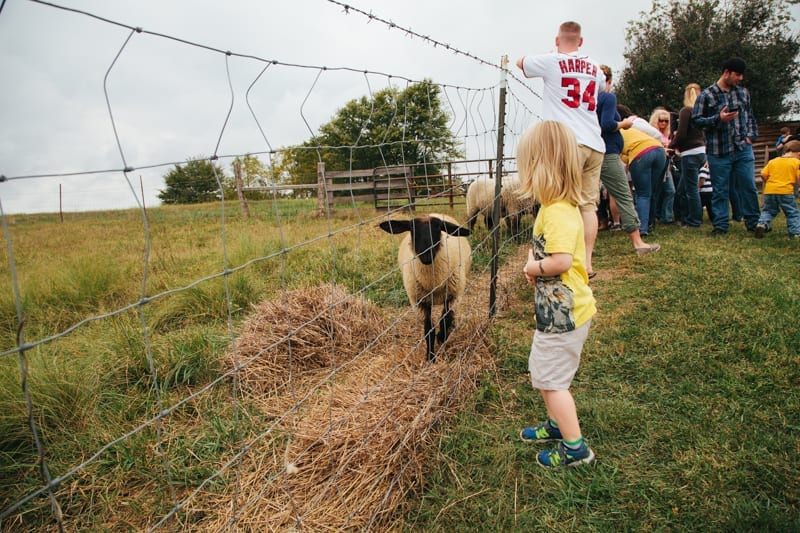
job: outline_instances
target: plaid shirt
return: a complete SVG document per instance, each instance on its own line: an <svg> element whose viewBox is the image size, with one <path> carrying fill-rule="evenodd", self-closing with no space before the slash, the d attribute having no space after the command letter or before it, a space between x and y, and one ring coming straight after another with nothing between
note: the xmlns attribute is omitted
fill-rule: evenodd
<svg viewBox="0 0 800 533"><path fill-rule="evenodd" d="M705 134L706 148L707 153L717 156L729 155L735 150L741 150L745 147L747 138L752 142L758 137L758 130L755 117L752 111L749 92L745 88L738 86L732 88L729 92L725 92L716 83L703 90L697 98L692 113L692 120L695 126L703 130ZM739 116L731 122L725 123L720 121L720 112L724 106L739 108Z"/></svg>

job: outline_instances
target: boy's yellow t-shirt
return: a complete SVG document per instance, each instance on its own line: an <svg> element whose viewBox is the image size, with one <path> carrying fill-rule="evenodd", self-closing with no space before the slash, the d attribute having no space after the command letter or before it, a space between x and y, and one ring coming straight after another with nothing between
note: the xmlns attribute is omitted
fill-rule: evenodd
<svg viewBox="0 0 800 533"><path fill-rule="evenodd" d="M763 194L774 194L779 195L790 194L794 194L794 186L800 173L800 160L792 156L781 156L770 160L761 172L762 177L767 178L763 188Z"/></svg>
<svg viewBox="0 0 800 533"><path fill-rule="evenodd" d="M537 260L556 253L572 254L572 264L569 270L556 277L548 278L537 277L535 300L538 331L565 332L580 327L596 313L595 299L589 286L586 269L583 219L578 208L564 200L541 206L534 223L533 234L534 255Z"/></svg>

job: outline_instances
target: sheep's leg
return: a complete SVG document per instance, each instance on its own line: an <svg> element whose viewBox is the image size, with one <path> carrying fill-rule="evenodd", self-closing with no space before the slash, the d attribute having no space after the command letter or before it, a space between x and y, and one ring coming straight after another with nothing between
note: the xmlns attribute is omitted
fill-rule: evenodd
<svg viewBox="0 0 800 533"><path fill-rule="evenodd" d="M509 215L509 224L511 229L512 237L518 242L520 238L520 215L516 214L511 214L513 215Z"/></svg>
<svg viewBox="0 0 800 533"><path fill-rule="evenodd" d="M488 232L492 230L494 226L494 220L492 215L490 211L487 210L487 211L485 215L485 224L487 228Z"/></svg>
<svg viewBox="0 0 800 533"><path fill-rule="evenodd" d="M433 326L431 315L432 313L431 304L420 304L424 314L424 334L426 339L427 351L427 360L431 363L435 358L434 350L435 346L435 330Z"/></svg>
<svg viewBox="0 0 800 533"><path fill-rule="evenodd" d="M438 324L439 329L437 339L440 344L444 344L447 339L454 328L454 313L450 308L450 299L446 299L443 305L443 310Z"/></svg>

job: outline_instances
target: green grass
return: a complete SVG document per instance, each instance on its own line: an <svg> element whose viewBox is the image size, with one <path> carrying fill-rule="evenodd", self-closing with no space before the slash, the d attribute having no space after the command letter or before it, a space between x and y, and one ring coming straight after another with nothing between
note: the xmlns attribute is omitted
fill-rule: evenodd
<svg viewBox="0 0 800 533"><path fill-rule="evenodd" d="M519 290L494 320L495 368L483 377L472 400L441 426L424 483L411 494L396 527L410 531L528 531L537 529L579 531L800 531L800 282L800 244L785 236L785 220L779 216L774 231L758 241L735 224L727 238L710 238L707 225L700 233L660 226L650 239L664 246L657 254L636 257L625 234L601 232L593 265L600 274L591 283L599 306L573 388L585 436L599 458L594 467L550 473L534 465L539 448L519 441L517 431L544 416L542 402L528 381L527 358L533 329L532 294L519 274ZM149 265L144 277L145 240L139 211L69 214L62 223L54 216L12 216L9 223L25 320L21 335L26 343L57 334L85 319L139 301L145 284L147 296L163 294L146 305L92 323L26 352L34 417L51 471L59 476L114 439L216 379L224 368L224 356L251 304L298 287L335 281L385 307L408 305L399 274L388 271L395 266L397 240L375 230L374 223L342 208L331 219L317 218L314 201L252 202L250 220L229 208L226 213L224 253L219 205L173 206L149 210ZM192 490L235 454L237 445L262 432L272 422L246 401L233 401L232 384L226 380L174 410L164 421L161 440L154 424L118 443L76 475L58 497L81 530L106 530L164 515L172 506L163 457L176 490ZM28 424L17 354L0 360L0 508L41 485L37 454ZM17 314L5 246L0 254L0 345L5 351L17 345ZM0 530L39 530L53 524L46 498L38 498L19 524L0 524ZM491 243L480 222L473 237L473 273L490 269ZM228 473L204 487L209 492L230 490ZM500 256L507 261L518 249L504 241Z"/></svg>
<svg viewBox="0 0 800 533"><path fill-rule="evenodd" d="M520 303L500 313L494 331L498 370L485 376L479 393L444 432L428 478L404 520L407 531L530 531L534 530L603 531L796 531L800 529L800 335L800 286L798 279L800 244L789 239L782 225L759 242L737 225L726 238L710 238L708 225L700 232L661 226L649 240L663 244L661 252L641 258L633 255L627 237L618 233L600 233L594 265L602 274L591 283L599 306L573 389L585 437L598 455L596 465L564 472L548 472L534 464L540 447L519 441L518 430L544 417L543 403L528 381L527 360L533 326L530 290L520 285Z"/></svg>

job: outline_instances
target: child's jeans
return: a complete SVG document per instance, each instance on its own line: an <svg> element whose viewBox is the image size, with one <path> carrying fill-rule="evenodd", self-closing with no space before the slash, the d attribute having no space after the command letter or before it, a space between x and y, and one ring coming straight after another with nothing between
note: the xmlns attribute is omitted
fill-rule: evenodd
<svg viewBox="0 0 800 533"><path fill-rule="evenodd" d="M772 220L782 210L787 220L787 230L790 235L800 235L800 209L798 209L794 194L764 194L764 207L761 213L758 223L769 227Z"/></svg>

